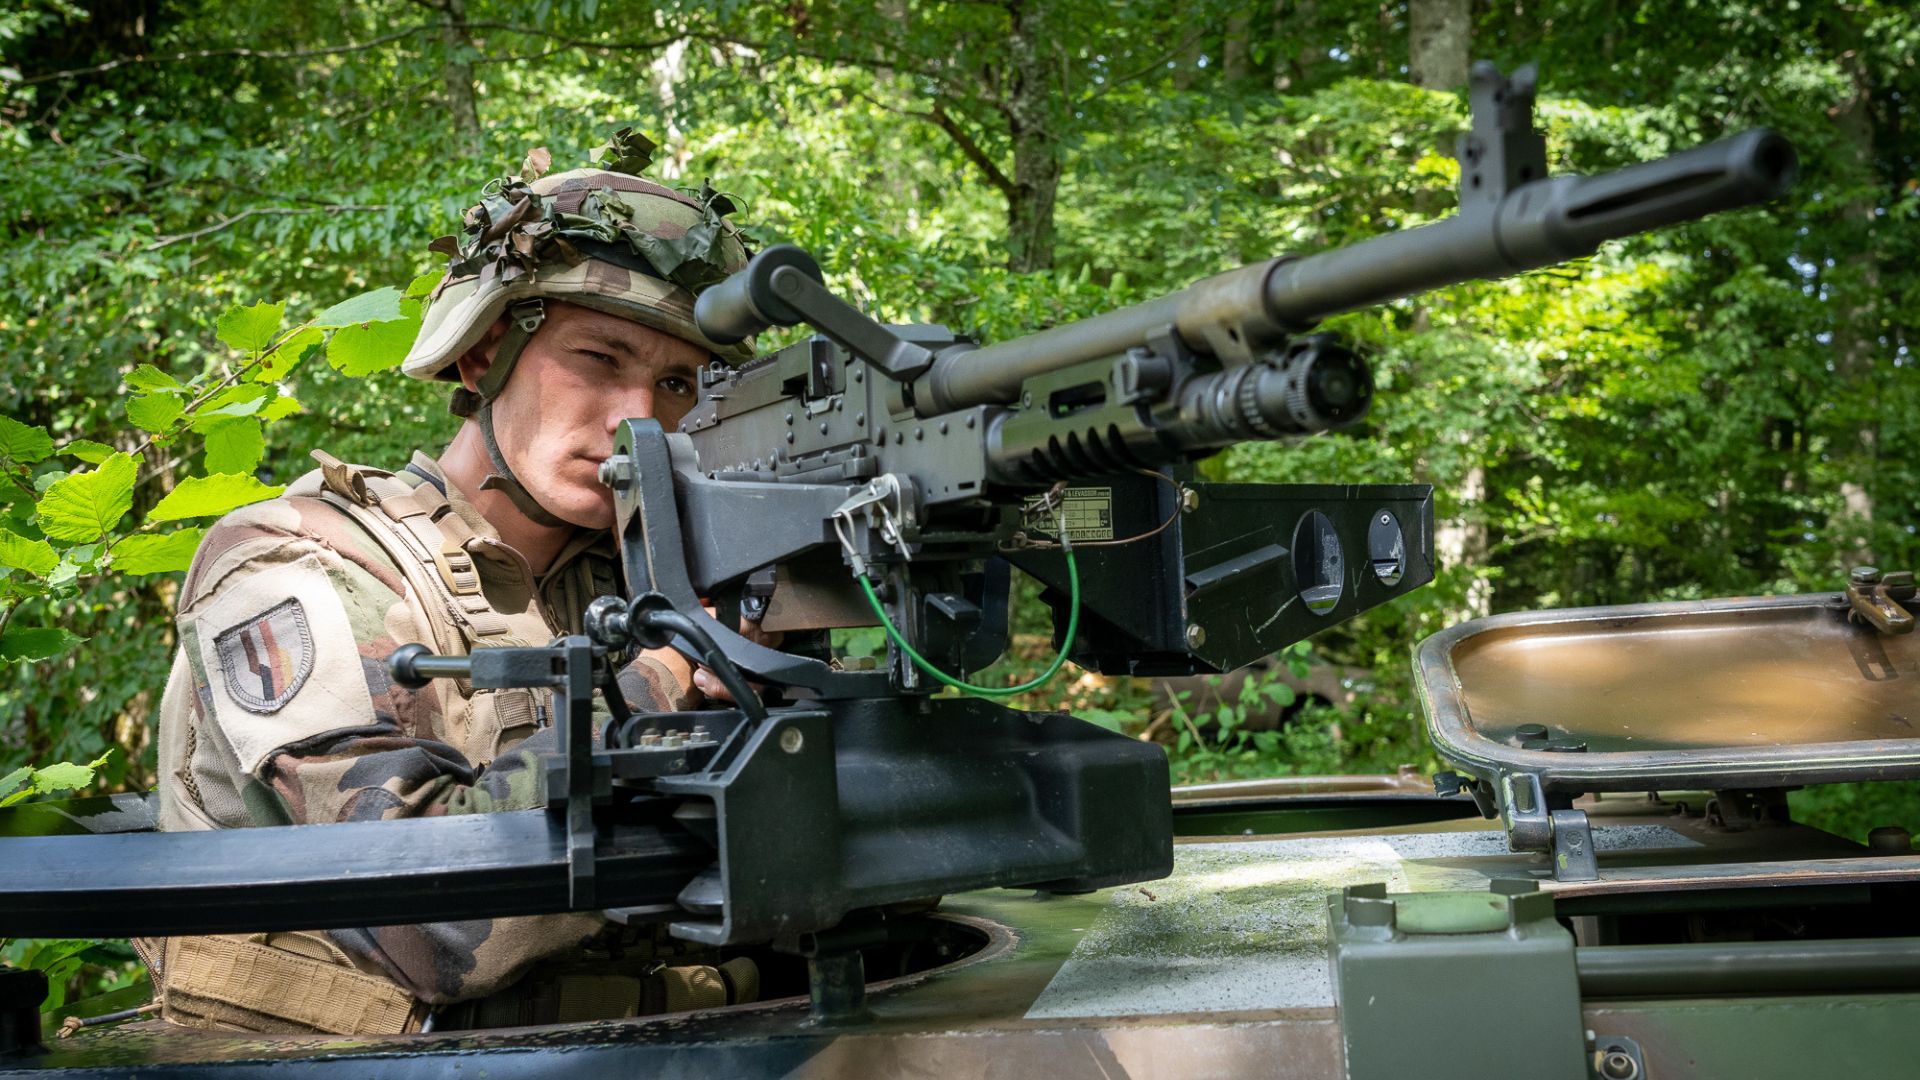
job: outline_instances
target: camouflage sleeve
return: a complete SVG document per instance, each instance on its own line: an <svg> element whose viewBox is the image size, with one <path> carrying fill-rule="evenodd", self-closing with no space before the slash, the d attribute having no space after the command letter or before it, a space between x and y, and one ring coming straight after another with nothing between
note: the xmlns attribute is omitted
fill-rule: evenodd
<svg viewBox="0 0 1920 1080"><path fill-rule="evenodd" d="M694 688L692 666L686 659L670 648L643 652L619 672L617 680L622 697L634 713L684 711L698 708L702 701L702 694Z"/></svg>
<svg viewBox="0 0 1920 1080"><path fill-rule="evenodd" d="M414 623L404 596L408 586L385 552L344 515L313 499L281 499L231 515L210 531L183 590L182 639L198 651L199 704L244 785L245 819L220 824L322 823L532 808L544 805L542 751L552 749L553 732L540 731L484 768L436 736L441 705L432 688L416 691L392 684L381 661L402 642L433 639ZM574 914L332 931L328 934L362 965L385 973L414 995L434 1005L484 995L508 985L536 961L575 946L600 928L598 915Z"/></svg>

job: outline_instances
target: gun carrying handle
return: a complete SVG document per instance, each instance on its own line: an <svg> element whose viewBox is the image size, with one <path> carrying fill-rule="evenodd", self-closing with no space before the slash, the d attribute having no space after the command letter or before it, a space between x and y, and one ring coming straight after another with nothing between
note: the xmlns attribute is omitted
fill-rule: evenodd
<svg viewBox="0 0 1920 1080"><path fill-rule="evenodd" d="M805 250L793 245L781 244L770 247L754 256L744 268L703 292L695 303L694 318L700 332L717 344L732 344L754 336L773 326L792 326L802 322L802 315L780 298L775 281L776 272L791 269L822 283L825 278L815 261Z"/></svg>

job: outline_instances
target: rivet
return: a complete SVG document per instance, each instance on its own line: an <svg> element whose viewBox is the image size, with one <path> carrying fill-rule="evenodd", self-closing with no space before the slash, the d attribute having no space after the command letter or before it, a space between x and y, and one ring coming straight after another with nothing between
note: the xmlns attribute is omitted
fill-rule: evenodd
<svg viewBox="0 0 1920 1080"><path fill-rule="evenodd" d="M796 727L788 727L782 731L779 737L779 745L784 752L791 754L798 754L804 748L804 734Z"/></svg>
<svg viewBox="0 0 1920 1080"><path fill-rule="evenodd" d="M1207 636L1204 627L1198 624L1188 624L1185 633L1185 639L1189 648L1198 648L1204 645Z"/></svg>

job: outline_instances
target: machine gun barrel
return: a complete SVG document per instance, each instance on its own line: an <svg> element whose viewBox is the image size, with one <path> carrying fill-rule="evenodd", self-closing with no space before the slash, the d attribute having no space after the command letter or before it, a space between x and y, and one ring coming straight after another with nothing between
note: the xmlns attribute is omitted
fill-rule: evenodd
<svg viewBox="0 0 1920 1080"><path fill-rule="evenodd" d="M1784 192L1795 179L1798 159L1789 141L1768 129L1756 130L1657 160L1590 177L1521 177L1499 200L1473 200L1471 186L1463 189L1462 212L1440 222L1308 257L1283 256L1216 276L1164 297L999 344L941 356L915 384L916 398L937 412L1015 400L1025 380L1085 361L1119 355L1173 326L1189 346L1227 357L1307 331L1328 316L1476 279L1499 278L1589 255L1605 241L1765 201Z"/></svg>

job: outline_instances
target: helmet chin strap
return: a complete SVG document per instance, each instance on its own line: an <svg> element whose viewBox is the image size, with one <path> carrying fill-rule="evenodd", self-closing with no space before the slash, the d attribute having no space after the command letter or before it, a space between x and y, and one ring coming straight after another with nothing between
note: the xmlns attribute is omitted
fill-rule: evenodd
<svg viewBox="0 0 1920 1080"><path fill-rule="evenodd" d="M452 408L456 414L469 417L477 424L493 470L481 483L481 490L503 492L521 513L538 524L548 527L572 527L570 523L553 514L541 505L513 473L498 443L492 419L492 405L505 385L519 356L545 318L544 304L539 298L533 298L513 304L508 310L509 324L501 338L489 370L477 381L476 392L456 391Z"/></svg>

